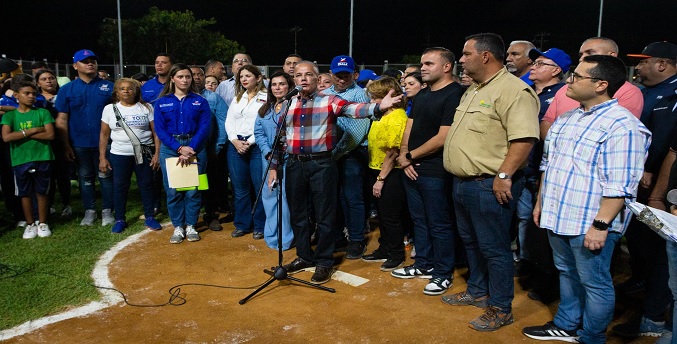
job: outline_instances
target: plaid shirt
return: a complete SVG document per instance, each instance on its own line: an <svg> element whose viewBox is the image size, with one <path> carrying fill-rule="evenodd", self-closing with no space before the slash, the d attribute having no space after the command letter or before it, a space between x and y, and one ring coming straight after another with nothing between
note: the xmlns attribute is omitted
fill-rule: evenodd
<svg viewBox="0 0 677 344"><path fill-rule="evenodd" d="M592 224L599 210L602 197L620 197L634 199L642 173L651 135L648 129L627 110L619 105L616 98L593 107L587 112L580 108L568 112L558 118L547 134L542 162L540 168L544 173L544 180L541 189L542 208L540 226L550 230L559 235L584 235ZM624 232L630 220L629 210L625 209L611 223L611 231Z"/></svg>
<svg viewBox="0 0 677 344"><path fill-rule="evenodd" d="M373 115L376 104L352 103L337 96L325 96L316 92L308 98L293 98L286 121L286 138L287 152L291 154L315 154L332 150L337 141L336 125L337 117L342 115L353 118L365 118Z"/></svg>

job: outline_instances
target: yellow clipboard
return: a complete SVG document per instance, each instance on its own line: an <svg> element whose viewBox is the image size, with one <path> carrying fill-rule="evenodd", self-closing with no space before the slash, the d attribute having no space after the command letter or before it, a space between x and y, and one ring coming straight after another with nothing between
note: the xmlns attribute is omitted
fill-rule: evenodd
<svg viewBox="0 0 677 344"><path fill-rule="evenodd" d="M177 165L179 157L172 157L165 160L168 182L170 188L176 188L195 187L200 184L199 179L197 162L194 162L186 166Z"/></svg>

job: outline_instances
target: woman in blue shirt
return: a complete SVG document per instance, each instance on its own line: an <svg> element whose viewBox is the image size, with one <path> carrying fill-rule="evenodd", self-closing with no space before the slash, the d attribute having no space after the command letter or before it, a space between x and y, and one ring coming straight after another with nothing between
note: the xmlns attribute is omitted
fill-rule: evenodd
<svg viewBox="0 0 677 344"><path fill-rule="evenodd" d="M169 79L154 105L155 127L156 133L161 142L160 159L164 185L167 196L167 206L170 218L175 229L169 243L181 243L185 237L189 241L199 241L200 237L195 228L198 219L201 206L201 195L199 190L179 191L169 187L165 159L177 156L182 164L197 163L199 173L204 174L206 170L207 156L205 143L210 129L211 113L207 100L198 94L194 85L190 68L186 65L178 63L172 67L169 74Z"/></svg>
<svg viewBox="0 0 677 344"><path fill-rule="evenodd" d="M259 110L259 115L256 119L254 131L255 140L261 151L263 174L268 166L268 162L272 155L274 141L279 128L280 120L284 106L282 100L294 84L293 78L284 71L278 71L271 76L268 88L267 102ZM264 232L264 238L267 246L271 248L278 248L278 206L282 206L282 248L286 250L290 249L293 243L293 232L291 227L289 210L284 183L280 183L277 177L277 171L274 169L269 172L267 186L264 186L261 197L266 217ZM278 205L278 188L272 189L273 184L282 187L282 202ZM284 162L283 151L275 161Z"/></svg>

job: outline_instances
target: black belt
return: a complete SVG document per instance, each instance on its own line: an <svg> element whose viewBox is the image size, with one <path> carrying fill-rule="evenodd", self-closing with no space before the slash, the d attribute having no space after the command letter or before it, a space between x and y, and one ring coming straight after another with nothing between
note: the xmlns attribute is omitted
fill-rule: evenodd
<svg viewBox="0 0 677 344"><path fill-rule="evenodd" d="M323 152L322 152L311 154L289 154L288 157L289 159L304 162L321 159L331 158L332 154L331 152L327 151Z"/></svg>
<svg viewBox="0 0 677 344"><path fill-rule="evenodd" d="M176 139L183 140L187 140L192 139L193 135L187 134L176 134L171 136L175 138Z"/></svg>
<svg viewBox="0 0 677 344"><path fill-rule="evenodd" d="M478 176L462 177L456 177L459 179L463 181L481 181L486 179L490 179L495 177L495 175L485 174L483 174Z"/></svg>

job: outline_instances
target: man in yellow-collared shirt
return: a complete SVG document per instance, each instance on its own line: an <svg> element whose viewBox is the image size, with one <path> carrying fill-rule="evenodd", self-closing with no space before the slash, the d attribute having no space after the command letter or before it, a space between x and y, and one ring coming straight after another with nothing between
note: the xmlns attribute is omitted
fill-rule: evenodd
<svg viewBox="0 0 677 344"><path fill-rule="evenodd" d="M526 165L528 156L539 135L538 116L539 103L536 93L518 78L508 72L502 63L505 50L502 38L496 34L484 33L467 37L460 61L463 65L464 71L473 81L461 100L444 145L444 168L454 175L453 188L453 197L459 232L467 251L470 274L467 291L443 297L441 301L453 305L472 305L486 309L484 314L470 322L471 327L479 331L492 331L513 322L511 304L514 296L513 265L509 231L516 204L524 186L524 177L521 171Z"/></svg>

